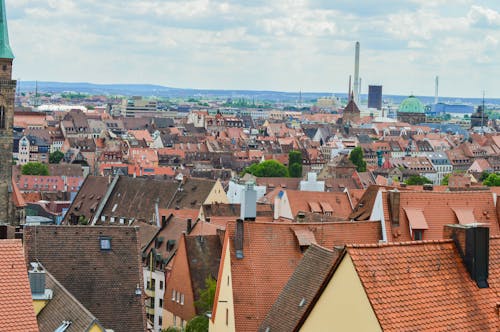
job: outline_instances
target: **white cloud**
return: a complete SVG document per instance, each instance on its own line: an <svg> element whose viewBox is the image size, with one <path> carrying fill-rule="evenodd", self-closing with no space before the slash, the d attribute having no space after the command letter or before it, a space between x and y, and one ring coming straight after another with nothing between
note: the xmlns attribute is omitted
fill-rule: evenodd
<svg viewBox="0 0 500 332"><path fill-rule="evenodd" d="M494 78L500 76L498 61L500 34L500 14L495 8L496 0L479 4L472 0L362 0L355 4L347 0L330 1L322 0L241 1L189 0L7 0L11 41L16 56L15 75L25 79L107 82L133 82L156 83L180 87L262 89L317 91L344 91L353 67L354 41L361 41L361 73L364 83L376 82L384 85L384 92L432 94L429 83L438 72L443 78L443 93L462 96L478 86L493 91L498 84ZM446 85L446 74L453 84Z"/></svg>

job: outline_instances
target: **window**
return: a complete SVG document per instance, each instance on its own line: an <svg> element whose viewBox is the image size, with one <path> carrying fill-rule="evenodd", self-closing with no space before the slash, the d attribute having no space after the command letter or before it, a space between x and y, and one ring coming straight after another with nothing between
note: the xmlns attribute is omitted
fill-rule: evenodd
<svg viewBox="0 0 500 332"><path fill-rule="evenodd" d="M176 297L176 292L174 289L172 292L172 299L170 300L175 301Z"/></svg>
<svg viewBox="0 0 500 332"><path fill-rule="evenodd" d="M162 290L163 290L163 281L160 280L159 283L159 289Z"/></svg>
<svg viewBox="0 0 500 332"><path fill-rule="evenodd" d="M159 299L159 307L162 308L163 306L163 300L161 299Z"/></svg>
<svg viewBox="0 0 500 332"><path fill-rule="evenodd" d="M174 327L178 324L176 322L177 320L175 315L173 315L173 325Z"/></svg>
<svg viewBox="0 0 500 332"><path fill-rule="evenodd" d="M111 238L105 237L101 237L100 240L100 249L103 250L111 250Z"/></svg>
<svg viewBox="0 0 500 332"><path fill-rule="evenodd" d="M184 294L181 294L180 300L180 304L183 305L184 305Z"/></svg>
<svg viewBox="0 0 500 332"><path fill-rule="evenodd" d="M176 301L178 304L180 301L180 292L177 292Z"/></svg>
<svg viewBox="0 0 500 332"><path fill-rule="evenodd" d="M423 230L413 230L414 235L414 239L415 241L419 241L423 239Z"/></svg>
<svg viewBox="0 0 500 332"><path fill-rule="evenodd" d="M228 324L229 317L228 308L226 308L226 309L226 327Z"/></svg>

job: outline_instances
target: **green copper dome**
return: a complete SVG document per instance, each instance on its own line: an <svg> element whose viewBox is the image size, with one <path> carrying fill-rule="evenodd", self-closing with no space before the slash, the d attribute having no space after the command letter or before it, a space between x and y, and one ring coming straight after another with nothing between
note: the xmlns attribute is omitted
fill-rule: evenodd
<svg viewBox="0 0 500 332"><path fill-rule="evenodd" d="M5 4L5 0L0 0L0 58L5 59L13 59L14 57L13 53L11 49L9 41L7 24L6 15Z"/></svg>
<svg viewBox="0 0 500 332"><path fill-rule="evenodd" d="M398 112L407 113L425 113L425 111L423 103L418 99L414 96L412 95L407 98L400 104Z"/></svg>

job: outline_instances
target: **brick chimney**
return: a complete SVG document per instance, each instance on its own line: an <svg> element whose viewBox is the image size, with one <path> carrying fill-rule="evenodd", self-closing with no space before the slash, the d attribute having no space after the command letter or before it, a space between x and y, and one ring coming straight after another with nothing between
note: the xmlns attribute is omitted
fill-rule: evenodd
<svg viewBox="0 0 500 332"><path fill-rule="evenodd" d="M488 288L489 260L489 227L475 224L468 225L446 225L444 229L444 238L449 238L454 240L456 246L471 277L477 284L479 288Z"/></svg>

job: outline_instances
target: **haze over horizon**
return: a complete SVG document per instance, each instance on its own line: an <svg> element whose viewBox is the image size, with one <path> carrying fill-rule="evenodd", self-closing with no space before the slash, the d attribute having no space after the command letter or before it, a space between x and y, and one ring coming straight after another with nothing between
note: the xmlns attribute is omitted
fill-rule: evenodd
<svg viewBox="0 0 500 332"><path fill-rule="evenodd" d="M11 44L16 57L13 76L22 80L124 84L156 84L169 87L201 89L339 92L347 90L348 78L354 71L354 44L357 39L361 44L360 75L362 79L362 93L367 93L367 84L383 84L385 94L430 96L434 94L434 76L440 75L440 96L481 97L484 89L488 98L500 97L498 89L500 38L500 4L496 1L452 0L366 0L353 3L347 0L332 1L318 0L253 2L196 0L191 1L45 0L6 0Z"/></svg>

